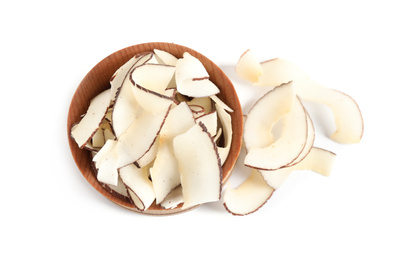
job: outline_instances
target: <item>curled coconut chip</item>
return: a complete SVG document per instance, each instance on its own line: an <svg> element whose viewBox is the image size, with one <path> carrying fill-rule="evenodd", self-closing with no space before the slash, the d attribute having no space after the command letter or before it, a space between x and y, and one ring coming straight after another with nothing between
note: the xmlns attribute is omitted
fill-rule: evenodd
<svg viewBox="0 0 407 260"><path fill-rule="evenodd" d="M241 215L239 216L247 215L256 211L264 205L272 195L274 193L275 189L266 183L258 170L252 168L250 176L236 189L227 188L225 192L223 200L223 204L227 211L235 215Z"/></svg>
<svg viewBox="0 0 407 260"><path fill-rule="evenodd" d="M333 166L336 156L336 154L330 151L317 147L313 147L310 151L308 155L300 162L296 165L284 168L274 171L259 171L267 184L275 189L279 188L289 176L293 171L300 170L308 170L313 171L320 174L324 176L329 176L332 170Z"/></svg>
<svg viewBox="0 0 407 260"><path fill-rule="evenodd" d="M269 145L257 147L252 147L248 149L248 153L245 159L245 165L258 169L269 170L275 170L293 163L302 152L306 145L308 134L307 114L299 99L295 98L290 111L282 119L283 127L282 132L280 137ZM245 124L248 124L250 119L253 115L249 113Z"/></svg>
<svg viewBox="0 0 407 260"><path fill-rule="evenodd" d="M270 198L273 194L275 190L279 188L286 180L293 171L298 170L308 170L313 171L325 176L328 176L331 172L336 155L329 151L319 148L313 147L308 155L299 163L293 166L273 171L259 171L255 169L252 169L251 174L240 186L234 189L232 188L227 188L225 192L223 200L224 206L231 214L241 216L250 214L260 209Z"/></svg>
<svg viewBox="0 0 407 260"><path fill-rule="evenodd" d="M308 124L306 111L298 98L293 96L292 87L293 83L291 82L270 91L256 102L248 114L244 126L244 141L248 152L245 158L245 165L253 168L267 170L275 170L293 164L303 151L306 146L308 138ZM272 128L281 117L282 123L282 132L280 137L275 141L272 132ZM306 148L312 147L312 144Z"/></svg>
<svg viewBox="0 0 407 260"><path fill-rule="evenodd" d="M238 76L243 79L253 83L258 81L261 76L263 75L263 71L261 66L254 55L250 50L248 50L242 54L239 60L236 65L235 69Z"/></svg>

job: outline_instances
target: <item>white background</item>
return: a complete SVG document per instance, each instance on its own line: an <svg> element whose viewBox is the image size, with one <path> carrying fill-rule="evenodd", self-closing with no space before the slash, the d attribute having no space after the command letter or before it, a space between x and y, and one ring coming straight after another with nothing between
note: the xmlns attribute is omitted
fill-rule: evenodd
<svg viewBox="0 0 407 260"><path fill-rule="evenodd" d="M407 212L406 130L407 45L406 32L407 18L403 1L254 1L140 1L3 1L0 5L1 48L0 53L2 102L1 145L1 172L0 259L132 259L145 257L160 259L407 259ZM278 57L289 59L307 70L313 78L328 87L340 90L352 96L360 106L365 121L365 132L360 145L342 145L334 143L326 137L333 128L328 114L317 108L312 110L317 130L317 144L338 154L331 177L323 177L311 172L298 172L256 213L242 217L233 216L225 211L221 203L212 203L190 212L168 217L154 217L142 215L120 208L106 199L90 186L78 170L71 156L66 135L66 121L70 101L79 82L93 66L111 53L128 46L153 41L172 42L195 49L217 63L232 80L241 99L243 110L247 111L253 98L250 86L234 75L234 66L244 50L251 49L260 61ZM237 171L233 183L240 177Z"/></svg>

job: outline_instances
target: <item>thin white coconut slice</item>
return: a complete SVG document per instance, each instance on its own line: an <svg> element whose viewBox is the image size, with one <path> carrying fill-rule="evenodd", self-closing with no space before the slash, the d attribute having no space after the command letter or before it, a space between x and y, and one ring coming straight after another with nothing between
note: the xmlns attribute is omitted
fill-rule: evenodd
<svg viewBox="0 0 407 260"><path fill-rule="evenodd" d="M295 165L290 167L283 168L273 171L265 171L261 170L259 171L268 185L276 189L280 187L286 180L290 176L293 171L300 170L310 170L320 174L324 176L329 176L332 170L333 166L336 156L335 154L327 150L315 147L313 147L307 155L302 161Z"/></svg>
<svg viewBox="0 0 407 260"><path fill-rule="evenodd" d="M293 166L295 170L311 170L324 176L329 176L332 171L334 163L336 156L336 154L328 150L316 147L313 147L309 154L301 161L301 165L299 165Z"/></svg>
<svg viewBox="0 0 407 260"><path fill-rule="evenodd" d="M168 96L164 94L159 94L155 92L151 91L149 91L138 85L137 85L132 88L134 95L136 98L139 104L144 110L150 112L148 113L157 114L161 113L164 111L176 101L173 98Z"/></svg>
<svg viewBox="0 0 407 260"><path fill-rule="evenodd" d="M111 100L115 100L117 96L117 93L124 83L128 81L129 74L130 72L134 67L142 65L148 63L157 63L153 53L151 52L146 52L137 55L133 57L118 69L111 78L110 80L111 88L110 98Z"/></svg>
<svg viewBox="0 0 407 260"><path fill-rule="evenodd" d="M222 101L218 96L214 95L210 96L210 97L214 102L220 106L225 110L231 113L234 112L232 108L231 108Z"/></svg>
<svg viewBox="0 0 407 260"><path fill-rule="evenodd" d="M157 137L154 142L152 146L150 148L141 158L134 162L134 163L138 168L142 168L154 161L157 155L159 144L158 137Z"/></svg>
<svg viewBox="0 0 407 260"><path fill-rule="evenodd" d="M176 90L177 88L176 82L175 79L175 75L174 75L169 83L168 82L167 91L168 89L172 89Z"/></svg>
<svg viewBox="0 0 407 260"><path fill-rule="evenodd" d="M213 138L214 142L217 143L220 138L222 134L222 129L221 127L219 128L218 129L216 134ZM219 151L219 146L218 148L218 153Z"/></svg>
<svg viewBox="0 0 407 260"><path fill-rule="evenodd" d="M283 185L292 173L294 166L295 168L298 164L291 167L281 168L277 170L271 171L269 171L259 170L265 181L269 186L275 189L277 189ZM302 162L298 163L301 164L301 163Z"/></svg>
<svg viewBox="0 0 407 260"><path fill-rule="evenodd" d="M217 122L218 124L218 120L217 111L215 110L211 112L203 115L197 118L196 119L197 122L199 122L203 123L206 127L208 131L211 136L215 136L217 132L218 127ZM229 141L228 139L227 141Z"/></svg>
<svg viewBox="0 0 407 260"><path fill-rule="evenodd" d="M130 79L131 73L135 67L141 66L150 62L154 62L154 57L153 53L143 53L131 59L132 63L126 63L124 67L120 69L120 75L121 85L116 84L111 86L118 88L115 90L116 94L112 110L112 125L113 131L116 136L120 136L133 122L139 114L138 106L139 106L138 102L133 93L131 80Z"/></svg>
<svg viewBox="0 0 407 260"><path fill-rule="evenodd" d="M96 152L100 150L101 149L95 148L94 148L90 140L80 149L85 149L90 151L92 152ZM76 127L77 127L78 123L76 123L72 126L71 130L71 134L73 132Z"/></svg>
<svg viewBox="0 0 407 260"><path fill-rule="evenodd" d="M109 89L102 92L92 99L85 115L76 126L72 129L71 134L73 138L77 143L80 148L83 148L97 131L101 123L104 118L108 108L110 104L110 89Z"/></svg>
<svg viewBox="0 0 407 260"><path fill-rule="evenodd" d="M158 151L153 165L150 170L151 178L153 182L153 185L156 196L156 203L159 204L168 194L172 190L180 184L180 175L177 160L175 156L173 145L173 139L177 136L184 133L196 124L192 113L188 106L185 102L181 102L179 105L170 111L160 133Z"/></svg>
<svg viewBox="0 0 407 260"><path fill-rule="evenodd" d="M132 81L133 85L139 85L144 88L150 91L157 92L155 93L163 94L169 83L174 75L175 67L173 66L157 64L147 64L149 63L143 65L135 67L132 71L130 77L131 82Z"/></svg>
<svg viewBox="0 0 407 260"><path fill-rule="evenodd" d="M209 113L213 111L214 111L214 104L213 100L209 97L205 97L201 98L194 98L189 101L187 101L188 105L191 106L195 105L203 108L203 109L205 113Z"/></svg>
<svg viewBox="0 0 407 260"><path fill-rule="evenodd" d="M158 63L155 57L153 52L146 52L139 54L137 57L139 58L136 64L136 66L140 66L146 64L158 64Z"/></svg>
<svg viewBox="0 0 407 260"><path fill-rule="evenodd" d="M261 175L256 169L252 169L251 174L237 189L227 188L224 194L224 199L223 203L225 208L234 215L238 215L243 216L252 213L256 211L264 205L272 195L274 193L275 189L269 186L265 181Z"/></svg>
<svg viewBox="0 0 407 260"><path fill-rule="evenodd" d="M95 168L97 169L97 179L101 182L107 184L116 186L118 181L118 177L117 166L118 156L116 150L117 141L112 140L108 140L100 150L94 155L92 159L95 164Z"/></svg>
<svg viewBox="0 0 407 260"><path fill-rule="evenodd" d="M104 129L101 128L103 127L100 127L93 136L92 139L92 143L93 147L97 148L101 148L104 145L105 141L103 131L104 133Z"/></svg>
<svg viewBox="0 0 407 260"><path fill-rule="evenodd" d="M299 67L288 61L280 58L275 58L261 63L261 67L263 71L262 75L257 82L253 82L254 85L259 86L263 86L276 87L282 84L286 83L290 81L295 81L299 85L303 82L309 78Z"/></svg>
<svg viewBox="0 0 407 260"><path fill-rule="evenodd" d="M117 186L118 180L118 166L117 168L118 156L114 149L113 151L108 154L101 162L100 160L99 167L97 173L97 179L98 181L106 184L111 185Z"/></svg>
<svg viewBox="0 0 407 260"><path fill-rule="evenodd" d="M326 176L328 176L332 169L335 158L335 154L329 151L319 148L313 147L306 157L301 162L291 167L283 168L273 171L266 171L253 169L250 175L237 189L227 188L224 195L224 206L229 212L235 215L246 215L255 212L267 202L274 192L277 189L281 186L294 170L311 170Z"/></svg>
<svg viewBox="0 0 407 260"><path fill-rule="evenodd" d="M263 75L263 70L259 62L251 51L252 50L248 50L242 54L237 63L235 68L236 72L239 77L252 83L256 82L260 79L258 78Z"/></svg>
<svg viewBox="0 0 407 260"><path fill-rule="evenodd" d="M206 78L198 78L186 79L180 82L178 81L176 82L177 86L177 90L181 93L190 97L207 97L213 95L214 95L220 92L217 86L211 81L210 81L209 77L204 77Z"/></svg>
<svg viewBox="0 0 407 260"><path fill-rule="evenodd" d="M156 198L156 203L160 204L169 193L176 187L181 183L180 178L180 174L178 168L178 164L174 152L173 146L171 142L164 142L160 143L156 158L153 165L150 169L150 173Z"/></svg>
<svg viewBox="0 0 407 260"><path fill-rule="evenodd" d="M170 111L162 128L160 134L160 139L163 141L172 141L176 136L184 133L192 127L195 123L194 117L192 112L186 102L181 102L174 108Z"/></svg>
<svg viewBox="0 0 407 260"><path fill-rule="evenodd" d="M159 63L169 65L175 66L178 60L175 56L165 51L157 49L154 49L154 52Z"/></svg>
<svg viewBox="0 0 407 260"><path fill-rule="evenodd" d="M172 209L176 207L180 204L184 202L183 197L182 190L182 186L178 185L180 186L177 187L169 193L165 199L160 203L160 206L166 209Z"/></svg>
<svg viewBox="0 0 407 260"><path fill-rule="evenodd" d="M97 152L95 156L93 156L92 160L95 164L95 166L97 169L99 168L101 163L109 154L113 152L117 143L117 141L113 140L107 140L103 147Z"/></svg>
<svg viewBox="0 0 407 260"><path fill-rule="evenodd" d="M248 150L255 147L258 148L262 148L271 146L275 140L272 131L273 126L285 115L291 110L293 100L295 99L293 89L293 82L290 82L268 92L256 102L250 110L245 121L243 137L245 146Z"/></svg>
<svg viewBox="0 0 407 260"><path fill-rule="evenodd" d="M216 103L215 106L219 120L221 124L223 136L223 145L221 146L217 146L217 147L222 167L225 162L229 154L232 141L233 130L232 127L232 120L230 115L225 111L223 107Z"/></svg>
<svg viewBox="0 0 407 260"><path fill-rule="evenodd" d="M127 189L120 177L119 175L117 185L110 185L102 183L102 186L115 196L117 197L124 198L129 198L129 193L128 195Z"/></svg>
<svg viewBox="0 0 407 260"><path fill-rule="evenodd" d="M135 98L139 104L143 108L151 113L159 113L167 109L170 104L174 102L174 98L165 95L165 91L167 86L174 74L175 68L176 67L156 64L144 64L144 65L136 67L130 76L130 80L133 86L132 89Z"/></svg>
<svg viewBox="0 0 407 260"><path fill-rule="evenodd" d="M300 95L300 97L306 100L323 104L328 106L331 110L334 116L336 128L335 132L330 135L331 139L339 143L350 144L360 142L363 135L364 127L363 119L359 108L356 102L348 95L339 91L316 86L311 95Z"/></svg>
<svg viewBox="0 0 407 260"><path fill-rule="evenodd" d="M204 203L219 200L221 195L221 190L222 170L218 153L215 145L211 137L207 132L203 124L196 124L185 133L175 137L173 142L174 148L174 152L178 162L181 180L181 184L183 188L184 203L182 208L187 208Z"/></svg>
<svg viewBox="0 0 407 260"><path fill-rule="evenodd" d="M275 170L288 165L294 161L301 153L303 151L307 141L307 116L306 111L301 102L298 98L295 98L290 111L286 115L282 117L282 132L280 137L274 142L270 144L268 143L261 144L257 146L247 147L248 151L244 161L245 165L253 168L265 170ZM255 118L253 123L253 114L249 113L246 120L245 126L252 124L259 124L263 121L258 121L258 118ZM245 135L257 135L259 132L251 131ZM266 140L267 143L270 140Z"/></svg>
<svg viewBox="0 0 407 260"><path fill-rule="evenodd" d="M155 199L154 191L153 188L152 183L149 179L149 174L148 167L141 168L137 168L134 164L130 164L120 169L119 173L122 180L124 184L127 188L131 200L136 208L142 211L148 209Z"/></svg>
<svg viewBox="0 0 407 260"><path fill-rule="evenodd" d="M116 98L117 92L122 86L125 81L126 77L128 77L128 73L129 71L135 64L135 63L141 58L136 55L129 60L116 71L111 78L110 81L111 88L110 99L113 100Z"/></svg>
<svg viewBox="0 0 407 260"><path fill-rule="evenodd" d="M309 112L306 112L307 118L307 138L305 146L301 153L294 161L287 165L287 166L291 166L296 164L303 160L308 154L311 150L314 144L315 138L315 129L311 118L308 113Z"/></svg>
<svg viewBox="0 0 407 260"><path fill-rule="evenodd" d="M133 122L139 116L139 112L143 110L138 109L139 105L133 93L132 85L129 79L129 74L118 91L117 97L113 106L112 115L112 127L115 135L118 137L123 134L126 130Z"/></svg>
<svg viewBox="0 0 407 260"><path fill-rule="evenodd" d="M148 152L153 145L156 139L159 134L166 117L170 108L168 106L167 110L156 114L152 114L146 111L143 112L122 135L118 138L117 149L117 153L120 155L118 164L118 168L122 167L135 162Z"/></svg>
<svg viewBox="0 0 407 260"><path fill-rule="evenodd" d="M210 81L209 76L205 68L201 62L196 58L186 52L181 59L178 59L176 66L175 75L175 79L177 86L177 90L182 94L191 97L205 97L215 95L220 92L218 88L214 83Z"/></svg>
<svg viewBox="0 0 407 260"><path fill-rule="evenodd" d="M326 88L310 78L305 72L293 63L283 59L273 59L261 64L264 71L263 75L255 85L264 86L277 86L290 81L296 81L295 90L297 95L302 99L327 105L332 111L335 119L336 131L329 137L333 140L340 143L359 143L362 137L364 128L363 119L359 108L356 102L349 96L341 92L332 89Z"/></svg>
<svg viewBox="0 0 407 260"><path fill-rule="evenodd" d="M183 53L183 58L178 59L176 66L175 76L176 78L177 83L182 81L186 79L201 78L206 78L210 77L206 70L202 63L196 58L187 52Z"/></svg>

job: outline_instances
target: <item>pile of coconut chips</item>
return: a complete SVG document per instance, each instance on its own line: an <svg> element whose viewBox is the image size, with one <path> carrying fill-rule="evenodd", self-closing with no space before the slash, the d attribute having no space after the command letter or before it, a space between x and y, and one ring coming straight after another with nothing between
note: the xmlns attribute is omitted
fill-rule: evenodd
<svg viewBox="0 0 407 260"><path fill-rule="evenodd" d="M330 108L335 118L336 130L330 137L334 141L347 144L360 142L364 131L362 115L356 102L349 96L341 92L322 86L312 79L302 70L294 64L284 59L273 59L262 63L258 62L252 52L248 50L240 58L236 66L236 72L238 76L256 86L272 88L254 104L248 113L245 121L243 139L245 148L241 152L248 152L244 156L244 164L252 169L249 177L237 188L227 188L224 195L224 206L231 213L235 215L246 215L254 212L264 205L276 190L280 187L293 171L300 170L310 170L326 176L330 175L336 155L325 149L314 147L315 129L311 118L303 105L302 100L324 104ZM281 125L281 134L277 137L273 135L273 129L279 121Z"/></svg>
<svg viewBox="0 0 407 260"><path fill-rule="evenodd" d="M231 109L215 95L220 91L210 80L207 72L199 60L187 53L179 59L161 49L137 55L117 70L111 79L111 88L101 93L92 100L87 112L80 121L72 127L71 134L80 148L91 150L98 181L113 194L130 200L138 210L145 211L154 202L165 209L175 208L180 205L185 209L208 202L220 200L222 192L222 166L228 156L232 140ZM256 86L272 87L269 91L254 104L245 118L243 139L245 156L244 164L252 169L251 174L239 187L225 189L223 205L232 215L246 215L256 211L265 204L272 195L295 170L310 170L326 176L330 175L336 155L330 151L314 146L315 130L311 117L303 105L303 100L325 104L331 109L335 118L336 130L330 138L338 143L359 143L363 134L363 121L358 105L351 97L341 92L321 86L294 64L282 59L274 59L261 63L257 61L249 49L240 58L236 66L236 74ZM279 136L274 136L273 129L279 121L282 130Z"/></svg>
<svg viewBox="0 0 407 260"><path fill-rule="evenodd" d="M183 210L203 203L220 200L222 185L222 166L228 156L232 140L231 109L215 95L219 93L218 87L210 81L207 71L199 60L186 52L179 59L167 52L160 50L136 55L115 72L110 81L110 88L93 98L86 113L80 121L72 127L71 135L80 148L91 150L98 181L108 190L115 195L130 200L139 211L146 211L154 202L165 209L170 209L182 205Z"/></svg>

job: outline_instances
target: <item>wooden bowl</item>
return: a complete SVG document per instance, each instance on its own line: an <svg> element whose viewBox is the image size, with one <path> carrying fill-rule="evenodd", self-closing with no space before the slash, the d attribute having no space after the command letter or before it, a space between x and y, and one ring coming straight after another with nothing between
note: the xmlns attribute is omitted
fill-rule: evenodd
<svg viewBox="0 0 407 260"><path fill-rule="evenodd" d="M229 178L231 174L240 151L243 131L243 122L242 111L237 94L231 82L221 69L210 60L201 54L189 48L171 43L154 42L131 46L118 51L110 55L97 64L85 77L81 82L73 96L69 109L67 125L67 131L70 148L74 159L79 169L88 182L99 192L104 196L113 202L127 209L134 211L139 212L130 201L114 195L103 187L97 180L92 165L90 152L84 149L80 149L75 141L72 139L70 134L72 125L79 121L81 115L85 114L89 105L91 99L104 90L110 88L110 79L114 72L132 57L140 53L158 49L166 51L172 54L178 58L182 57L184 52L188 52L200 60L205 67L210 76L210 80L217 85L220 90L218 97L235 111L231 113L233 134L231 148L229 155L222 168L223 172L223 177L222 184L224 185ZM154 203L148 210L141 212L147 214L162 215L178 213L183 211L180 206L174 209L164 209Z"/></svg>

